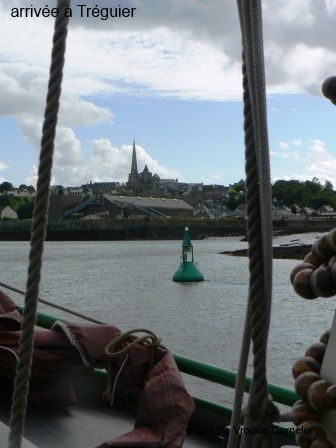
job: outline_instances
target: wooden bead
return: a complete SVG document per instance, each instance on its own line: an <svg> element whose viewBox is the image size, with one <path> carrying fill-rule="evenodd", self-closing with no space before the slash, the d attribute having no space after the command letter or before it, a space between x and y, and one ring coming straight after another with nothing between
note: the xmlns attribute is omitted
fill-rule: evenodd
<svg viewBox="0 0 336 448"><path fill-rule="evenodd" d="M322 379L320 379L309 386L307 393L307 401L310 406L320 412L325 412L330 410L332 408L327 404L326 395L326 391L331 385L330 383Z"/></svg>
<svg viewBox="0 0 336 448"><path fill-rule="evenodd" d="M315 242L313 246L316 244L318 250L326 259L327 260L332 257L335 253L335 248L333 244L329 240L327 235L324 235Z"/></svg>
<svg viewBox="0 0 336 448"><path fill-rule="evenodd" d="M302 262L301 262L293 268L292 272L291 270L290 279L290 280L293 285L294 278L298 272L299 272L304 269L309 269L314 270L315 268L315 266L310 263Z"/></svg>
<svg viewBox="0 0 336 448"><path fill-rule="evenodd" d="M297 426L304 422L308 420L318 420L319 418L319 414L313 409L304 401L302 400L298 400L300 401L295 402L292 408L293 408L294 417L293 420L294 424Z"/></svg>
<svg viewBox="0 0 336 448"><path fill-rule="evenodd" d="M326 439L326 434L324 430L320 424L315 421L311 420L302 423L297 428L301 431L296 435L296 440L299 445L304 448L310 448L312 442L317 439Z"/></svg>
<svg viewBox="0 0 336 448"><path fill-rule="evenodd" d="M313 245L311 250L312 254L312 255L318 263L318 266L322 264L328 260L329 258L329 256L324 252L320 250L320 243L319 245L320 240L316 240ZM321 248L323 248L323 246L321 243Z"/></svg>
<svg viewBox="0 0 336 448"><path fill-rule="evenodd" d="M336 265L335 263L331 266L330 270L331 276L334 282L336 283Z"/></svg>
<svg viewBox="0 0 336 448"><path fill-rule="evenodd" d="M318 297L312 290L311 288L310 281L313 270L311 269L303 269L298 272L295 276L293 281L293 285L295 292L305 299L314 299Z"/></svg>
<svg viewBox="0 0 336 448"><path fill-rule="evenodd" d="M305 355L305 356L309 356L315 359L316 359L321 365L323 360L326 348L326 344L325 343L317 342L319 343L314 343L306 350Z"/></svg>
<svg viewBox="0 0 336 448"><path fill-rule="evenodd" d="M322 334L320 338L320 342L327 344L329 340L330 335L330 331L332 330L329 329L327 330Z"/></svg>
<svg viewBox="0 0 336 448"><path fill-rule="evenodd" d="M330 297L336 294L336 284L333 279L331 275L330 270L326 267L321 266L313 272L311 276L311 288L313 292L317 295L321 297Z"/></svg>
<svg viewBox="0 0 336 448"><path fill-rule="evenodd" d="M329 387L326 392L326 401L329 407L333 409L336 409L336 384L334 384Z"/></svg>
<svg viewBox="0 0 336 448"><path fill-rule="evenodd" d="M296 361L293 366L292 369L293 378L295 379L301 374L305 372L308 372L319 373L320 369L320 365L315 359L311 357L305 356Z"/></svg>
<svg viewBox="0 0 336 448"><path fill-rule="evenodd" d="M309 387L315 382L321 380L321 378L317 373L313 372L309 372L305 371L296 377L295 382L295 389L298 394L302 399L306 399Z"/></svg>
<svg viewBox="0 0 336 448"><path fill-rule="evenodd" d="M330 258L328 262L327 266L331 269L334 264L335 264L336 260L336 256L334 256Z"/></svg>
<svg viewBox="0 0 336 448"><path fill-rule="evenodd" d="M336 253L336 228L333 228L327 235L327 239L329 246L335 250Z"/></svg>
<svg viewBox="0 0 336 448"><path fill-rule="evenodd" d="M325 438L318 438L314 440L313 441L310 446L310 448L334 448L334 444Z"/></svg>
<svg viewBox="0 0 336 448"><path fill-rule="evenodd" d="M336 77L334 76L328 78L323 82L322 87L322 92L325 97L331 100L336 98Z"/></svg>
<svg viewBox="0 0 336 448"><path fill-rule="evenodd" d="M303 262L311 264L316 267L318 267L320 265L319 260L315 260L317 259L313 256L312 252L310 252L304 257Z"/></svg>

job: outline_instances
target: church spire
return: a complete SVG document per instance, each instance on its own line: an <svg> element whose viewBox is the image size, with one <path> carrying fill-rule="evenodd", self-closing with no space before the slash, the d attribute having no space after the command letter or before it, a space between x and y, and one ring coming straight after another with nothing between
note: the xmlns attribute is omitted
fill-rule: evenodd
<svg viewBox="0 0 336 448"><path fill-rule="evenodd" d="M131 174L138 174L137 162L136 153L135 143L135 139L134 138L133 145L132 159L131 170Z"/></svg>

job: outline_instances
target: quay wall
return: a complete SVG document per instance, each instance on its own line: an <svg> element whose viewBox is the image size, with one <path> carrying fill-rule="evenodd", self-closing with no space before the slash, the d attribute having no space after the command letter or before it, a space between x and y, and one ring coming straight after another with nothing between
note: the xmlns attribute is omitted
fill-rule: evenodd
<svg viewBox="0 0 336 448"><path fill-rule="evenodd" d="M180 220L173 219L169 220L134 221L126 220L121 221L105 220L78 220L52 221L48 224L47 233L47 240L54 241L133 240L175 240L183 238L183 230L185 226L189 226L191 233L192 239L201 239L209 237L240 236L246 236L246 221L242 219L232 219L227 218L216 220L205 220L185 218ZM276 235L312 232L327 232L336 226L336 219L314 219L306 220L299 218L295 220L274 220L274 231ZM0 221L0 241L29 241L31 223L30 219L20 221Z"/></svg>
<svg viewBox="0 0 336 448"><path fill-rule="evenodd" d="M173 220L161 220L150 222L125 221L95 220L90 221L72 220L49 222L47 229L47 241L78 241L111 240L153 240L160 239L164 240L175 239L179 240L183 238L184 227L189 226L191 233L192 239L201 239L209 237L234 236L245 235L246 231L245 226L245 220L219 220L215 222L191 221L189 217L184 220L179 221ZM28 241L30 238L30 232L31 220L23 221L0 221L0 241Z"/></svg>

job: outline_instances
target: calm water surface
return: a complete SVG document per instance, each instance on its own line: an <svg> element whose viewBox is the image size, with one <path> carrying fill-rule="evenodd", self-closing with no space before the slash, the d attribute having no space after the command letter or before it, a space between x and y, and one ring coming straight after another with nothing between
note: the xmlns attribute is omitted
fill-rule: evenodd
<svg viewBox="0 0 336 448"><path fill-rule="evenodd" d="M234 370L237 369L247 293L248 273L247 258L219 254L220 251L247 247L237 238L216 238L193 242L195 257L206 278L204 282L193 284L181 284L172 282L171 278L179 263L181 243L177 241L67 242L47 242L45 249L40 297L73 308L126 330L137 327L146 327L160 335L164 344L174 352ZM274 294L268 357L269 381L293 388L290 370L294 359L301 356L308 345L318 340L321 333L330 326L335 306L334 301L329 299L310 301L298 298L294 293L288 279L290 271L297 261L293 260L274 260ZM1 281L23 289L25 288L29 244L25 242L1 242ZM186 376L187 386L193 394L224 403L231 403L232 395L226 388ZM274 242L278 244L298 238L311 242L315 235L288 236ZM22 297L10 293L17 303L22 303ZM50 308L41 305L38 310L50 313ZM55 315L64 317L63 313L51 311Z"/></svg>

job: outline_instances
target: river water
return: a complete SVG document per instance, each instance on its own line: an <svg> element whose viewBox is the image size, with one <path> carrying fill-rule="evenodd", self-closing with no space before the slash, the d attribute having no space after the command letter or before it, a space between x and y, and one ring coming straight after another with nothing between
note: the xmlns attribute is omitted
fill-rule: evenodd
<svg viewBox="0 0 336 448"><path fill-rule="evenodd" d="M162 338L164 344L174 352L233 370L237 370L247 293L248 267L246 258L219 254L220 251L245 248L246 244L236 237L206 239L193 242L195 258L207 281L193 284L181 284L172 282L171 278L179 263L181 243L177 241L46 242L45 247L40 297L74 309L115 325L124 331L137 327L144 327L152 330ZM268 348L268 381L292 388L291 365L296 358L302 356L307 346L316 341L324 330L330 327L335 307L334 299L304 300L295 295L289 281L290 270L297 264L297 260L274 260L274 290L271 326ZM1 242L1 281L23 289L25 288L29 244L25 242ZM232 401L232 393L223 387L185 376L186 382L191 393L207 399L227 404ZM314 234L275 238L275 245L297 239L310 244L315 238ZM40 311L63 317L63 314L41 305ZM9 293L18 303L22 304L22 298L13 293Z"/></svg>

